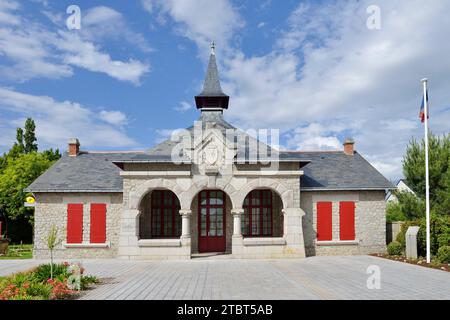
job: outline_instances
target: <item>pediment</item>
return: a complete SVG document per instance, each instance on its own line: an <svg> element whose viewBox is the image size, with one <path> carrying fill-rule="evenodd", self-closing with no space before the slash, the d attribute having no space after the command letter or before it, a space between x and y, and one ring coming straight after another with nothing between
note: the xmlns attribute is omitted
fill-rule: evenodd
<svg viewBox="0 0 450 320"><path fill-rule="evenodd" d="M226 170L231 172L232 167L237 150L232 142L227 140L221 130L214 128L208 128L200 134L194 135L194 141L193 146L188 153L191 157L193 163L198 166L200 172L206 174L217 174Z"/></svg>

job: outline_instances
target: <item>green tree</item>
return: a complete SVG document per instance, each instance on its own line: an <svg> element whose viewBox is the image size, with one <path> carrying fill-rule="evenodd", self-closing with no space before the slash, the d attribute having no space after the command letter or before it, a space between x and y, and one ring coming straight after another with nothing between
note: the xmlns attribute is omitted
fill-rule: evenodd
<svg viewBox="0 0 450 320"><path fill-rule="evenodd" d="M38 151L38 147L36 143L37 139L36 140L35 130L36 128L34 120L31 118L27 118L25 123L25 127L24 142L25 153L30 153L36 151Z"/></svg>
<svg viewBox="0 0 450 320"><path fill-rule="evenodd" d="M430 206L432 211L442 215L450 215L450 134L439 136L429 134L429 170L430 192ZM403 160L403 172L407 183L420 199L425 199L425 149L423 140L419 142L414 139L410 142Z"/></svg>
<svg viewBox="0 0 450 320"><path fill-rule="evenodd" d="M24 142L23 129L21 128L17 128L16 133L16 142L17 148L20 153L24 153L25 148L24 146Z"/></svg>
<svg viewBox="0 0 450 320"><path fill-rule="evenodd" d="M62 241L62 239L58 239L58 230L56 226L52 225L49 232L47 236L47 245L50 252L50 261L51 259L50 268L50 279L53 279L53 264L54 266L53 258L53 254L54 250Z"/></svg>
<svg viewBox="0 0 450 320"><path fill-rule="evenodd" d="M8 160L8 163L6 167L0 175L0 203L5 209L8 221L20 220L24 220L31 224L33 223L33 209L24 206L26 194L23 190L47 169L50 167L53 162L48 159L45 155L34 152L32 153L19 155L17 158Z"/></svg>
<svg viewBox="0 0 450 320"><path fill-rule="evenodd" d="M59 150L60 149L55 149L54 151L51 147L50 149L43 151L42 154L47 157L47 159L51 161L55 161L61 158L61 154Z"/></svg>

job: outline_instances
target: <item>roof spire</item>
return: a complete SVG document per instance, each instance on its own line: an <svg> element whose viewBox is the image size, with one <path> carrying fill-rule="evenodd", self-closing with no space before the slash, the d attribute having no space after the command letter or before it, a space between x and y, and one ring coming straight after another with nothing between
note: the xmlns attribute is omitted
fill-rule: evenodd
<svg viewBox="0 0 450 320"><path fill-rule="evenodd" d="M207 70L202 92L199 95L195 96L196 105L198 109L207 110L220 110L228 108L229 98L222 90L219 79L218 71L216 61L216 57L215 50L216 46L214 40L211 43L211 52Z"/></svg>

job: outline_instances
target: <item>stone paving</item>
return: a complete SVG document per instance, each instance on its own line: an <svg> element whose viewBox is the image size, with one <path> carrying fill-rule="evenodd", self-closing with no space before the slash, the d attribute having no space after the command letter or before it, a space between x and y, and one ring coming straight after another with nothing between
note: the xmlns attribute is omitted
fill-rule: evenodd
<svg viewBox="0 0 450 320"><path fill-rule="evenodd" d="M113 260L81 260L88 273L103 278L103 283L94 289L86 292L81 299L258 299L450 299L450 273L369 256L357 256L335 257L329 256L290 260L242 260L213 257L192 259L188 261L143 261ZM43 261L27 260L10 261L0 260L0 276L21 270L28 269ZM369 276L366 272L369 265L377 265L381 272L381 289L368 289L366 283Z"/></svg>

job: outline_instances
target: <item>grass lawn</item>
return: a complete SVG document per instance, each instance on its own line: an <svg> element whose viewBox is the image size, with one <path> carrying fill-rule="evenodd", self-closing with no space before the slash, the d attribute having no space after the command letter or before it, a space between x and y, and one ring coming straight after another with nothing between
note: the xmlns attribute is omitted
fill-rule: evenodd
<svg viewBox="0 0 450 320"><path fill-rule="evenodd" d="M17 259L31 259L32 257L32 251L33 245L31 244L25 244L21 245L9 245L7 254L3 256L0 256L0 260Z"/></svg>

